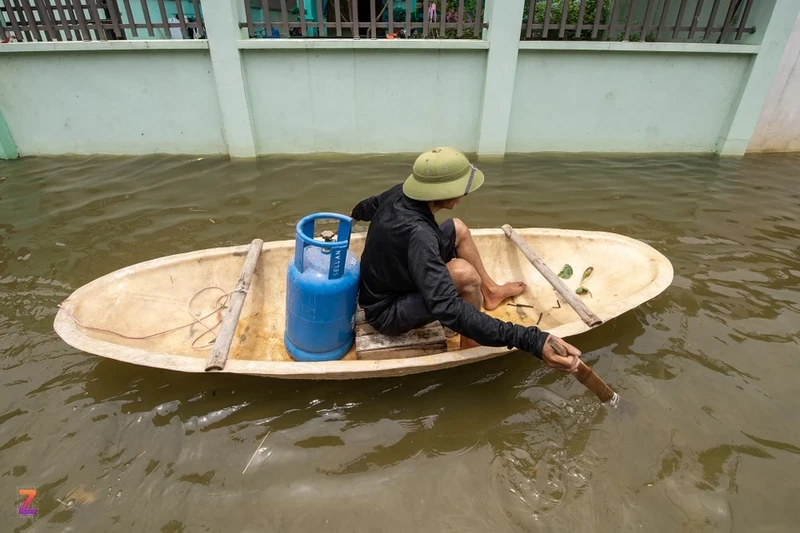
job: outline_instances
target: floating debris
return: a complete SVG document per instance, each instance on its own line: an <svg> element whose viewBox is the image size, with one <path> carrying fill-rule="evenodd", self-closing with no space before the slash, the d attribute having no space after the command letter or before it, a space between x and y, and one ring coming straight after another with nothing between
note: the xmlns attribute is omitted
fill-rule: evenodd
<svg viewBox="0 0 800 533"><path fill-rule="evenodd" d="M97 495L96 491L88 491L83 484L80 484L67 493L63 500L56 498L59 503L69 508L73 507L76 503L80 506L94 503L97 499Z"/></svg>
<svg viewBox="0 0 800 533"><path fill-rule="evenodd" d="M263 443L267 437L271 432L271 430L268 430L267 434L264 436L261 442L254 452L250 460L245 467L242 473L243 474L244 474L254 458L258 451L260 450Z"/></svg>
<svg viewBox="0 0 800 533"><path fill-rule="evenodd" d="M583 286L583 281L587 279L591 275L593 271L593 267L589 266L583 273L580 286L576 290L576 294L581 294L588 293L592 297L593 297L591 293L587 288Z"/></svg>
<svg viewBox="0 0 800 533"><path fill-rule="evenodd" d="M565 279L569 279L573 274L573 270L571 266L569 264L565 264L561 271L559 272L558 277Z"/></svg>
<svg viewBox="0 0 800 533"><path fill-rule="evenodd" d="M61 504L68 508L71 507L72 502L68 503L67 503L62 500L58 498L56 498L56 501Z"/></svg>

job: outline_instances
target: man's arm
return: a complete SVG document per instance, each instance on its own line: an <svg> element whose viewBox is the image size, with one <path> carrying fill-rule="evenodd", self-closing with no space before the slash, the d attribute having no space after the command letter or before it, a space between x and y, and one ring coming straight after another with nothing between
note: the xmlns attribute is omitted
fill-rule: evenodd
<svg viewBox="0 0 800 533"><path fill-rule="evenodd" d="M350 217L357 221L363 221L370 222L378 208L385 199L393 192L397 189L402 187L402 184L399 184L378 195L372 196L363 200L356 205L351 212Z"/></svg>
<svg viewBox="0 0 800 533"><path fill-rule="evenodd" d="M523 350L541 358L544 344L548 334L535 327L525 327L496 319L480 311L459 296L446 265L441 258L435 233L427 228L419 228L409 242L408 262L411 275L420 291L426 304L436 318L444 325L484 346L506 346Z"/></svg>

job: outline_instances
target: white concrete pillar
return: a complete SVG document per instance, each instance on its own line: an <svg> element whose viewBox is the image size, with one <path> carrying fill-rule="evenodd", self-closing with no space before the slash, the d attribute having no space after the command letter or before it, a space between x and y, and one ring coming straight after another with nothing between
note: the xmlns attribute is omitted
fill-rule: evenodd
<svg viewBox="0 0 800 533"><path fill-rule="evenodd" d="M784 52L779 69L772 84L757 125L747 149L748 153L753 152L786 151L800 151L800 120L796 120L800 115L800 15L798 15L791 35Z"/></svg>
<svg viewBox="0 0 800 533"><path fill-rule="evenodd" d="M239 27L239 5L243 2L236 0L216 0L203 4L203 17L206 28L214 77L222 118L225 139L230 158L256 158L256 150L253 126L245 83L241 57L236 41L246 34Z"/></svg>
<svg viewBox="0 0 800 533"><path fill-rule="evenodd" d="M509 126L515 79L521 27L525 0L487 0L486 13L489 24L487 35L489 47L478 143L478 155L502 156L505 152Z"/></svg>
<svg viewBox="0 0 800 533"><path fill-rule="evenodd" d="M777 0L764 34L760 50L753 61L739 103L733 110L722 130L716 149L720 155L740 156L744 155L758 122L759 117L778 69L800 8L800 3L796 0Z"/></svg>

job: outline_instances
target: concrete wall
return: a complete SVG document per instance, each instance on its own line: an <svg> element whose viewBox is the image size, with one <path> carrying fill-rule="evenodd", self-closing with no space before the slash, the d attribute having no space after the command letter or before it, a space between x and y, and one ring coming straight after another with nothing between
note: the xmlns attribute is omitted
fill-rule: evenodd
<svg viewBox="0 0 800 533"><path fill-rule="evenodd" d="M752 44L650 43L518 40L525 0L492 0L486 5L490 27L482 40L247 39L247 30L238 27L245 8L240 0L219 0L203 7L208 40L143 40L99 42L20 43L0 45L0 113L21 156L77 153L132 154L166 153L227 154L239 159L268 154L328 152L349 153L419 152L438 144L450 144L480 155L501 155L508 152L702 152L744 155L769 92L772 99L762 115L761 138L777 138L797 127L784 117L798 111L796 98L771 85L800 7L798 0L766 0L755 13L759 30ZM798 87L791 68L783 66L787 88Z"/></svg>
<svg viewBox="0 0 800 533"><path fill-rule="evenodd" d="M226 154L219 106L208 51L198 50L177 51L173 50L129 50L112 53L87 52L2 54L0 58L0 106L21 155L66 154L136 154L159 153Z"/></svg>
<svg viewBox="0 0 800 533"><path fill-rule="evenodd" d="M800 16L797 17L791 37L783 55L780 66L760 115L757 127L748 147L748 152L800 152Z"/></svg>
<svg viewBox="0 0 800 533"><path fill-rule="evenodd" d="M474 152L477 148L479 110L482 102L482 82L485 76L486 52L479 50L409 50L394 52L379 50L246 50L243 58L258 153L296 153L315 152L370 153L387 151L420 151L437 144L452 144Z"/></svg>
<svg viewBox="0 0 800 533"><path fill-rule="evenodd" d="M581 51L523 50L519 54L507 147L508 152L563 151L620 152L714 152L723 122L737 102L738 90L744 82L751 56L743 54L661 53L610 51L599 52Z"/></svg>

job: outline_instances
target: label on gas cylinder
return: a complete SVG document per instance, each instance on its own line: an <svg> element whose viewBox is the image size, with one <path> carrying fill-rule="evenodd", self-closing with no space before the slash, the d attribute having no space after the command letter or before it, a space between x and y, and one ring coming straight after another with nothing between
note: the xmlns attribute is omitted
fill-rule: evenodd
<svg viewBox="0 0 800 533"><path fill-rule="evenodd" d="M342 256L343 250L339 249L334 251L331 255L331 272L335 275L341 272L342 266Z"/></svg>

